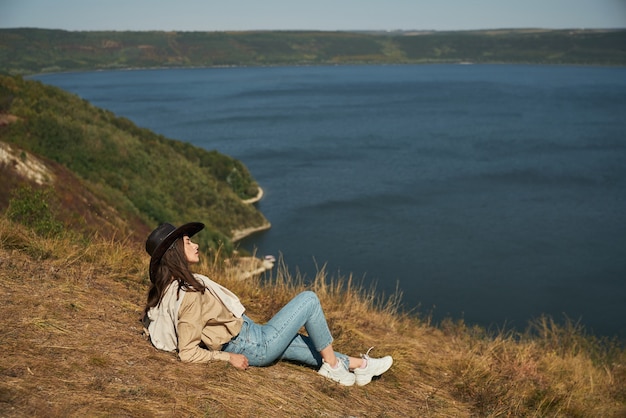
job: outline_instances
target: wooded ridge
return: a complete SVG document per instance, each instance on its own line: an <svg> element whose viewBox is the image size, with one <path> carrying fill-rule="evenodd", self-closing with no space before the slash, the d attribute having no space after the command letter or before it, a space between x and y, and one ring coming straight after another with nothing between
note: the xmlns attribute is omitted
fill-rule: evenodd
<svg viewBox="0 0 626 418"><path fill-rule="evenodd" d="M165 67L253 66L272 65L375 64L482 63L576 64L581 65L626 65L626 29L604 30L552 30L530 29L438 32L434 31L370 32L276 31L230 32L146 32L84 31L76 32L42 29L0 29L0 71L12 74L28 74L48 72Z"/></svg>
<svg viewBox="0 0 626 418"><path fill-rule="evenodd" d="M260 189L242 162L217 152L205 150L184 142L167 138L137 126L128 119L119 117L61 89L38 82L25 80L18 76L0 76L0 143L11 144L2 148L9 157L0 163L2 182L0 189L0 211L10 205L10 196L26 185L39 189L55 189L44 195L56 199L44 203L57 210L64 223L102 223L90 226L95 230L104 229L116 212L120 221L134 219L133 226L116 231L118 236L147 231L161 222L182 223L191 219L203 222L209 227L200 235L204 244L214 248L231 245L230 240L237 231L269 226L268 222L256 208L244 200L256 197ZM36 160L49 167L49 171L37 185L15 170L20 164ZM87 191L98 199L98 203L90 202L86 210L81 203L88 195ZM66 186L73 183L75 191Z"/></svg>

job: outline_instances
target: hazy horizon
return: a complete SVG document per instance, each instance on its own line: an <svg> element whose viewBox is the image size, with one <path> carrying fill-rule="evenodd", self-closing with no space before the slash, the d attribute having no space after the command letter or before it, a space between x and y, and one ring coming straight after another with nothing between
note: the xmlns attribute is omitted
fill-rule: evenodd
<svg viewBox="0 0 626 418"><path fill-rule="evenodd" d="M228 3L202 0L187 0L182 8L178 2L152 2L148 0L111 0L107 2L88 0L5 0L0 5L0 28L27 28L58 29L72 31L211 31L293 30L338 31L442 31L515 29L618 29L626 27L626 2L622 0L554 0L547 2L536 0L521 2L497 0L480 0L471 4L462 0L447 0L425 3L403 0L347 0L340 2L321 0L315 2L280 0L268 0L261 3L249 0Z"/></svg>

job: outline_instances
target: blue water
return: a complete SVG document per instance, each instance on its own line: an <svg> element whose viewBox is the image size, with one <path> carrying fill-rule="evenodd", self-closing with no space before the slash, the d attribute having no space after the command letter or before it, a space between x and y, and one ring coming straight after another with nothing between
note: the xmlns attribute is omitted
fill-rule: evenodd
<svg viewBox="0 0 626 418"><path fill-rule="evenodd" d="M626 68L489 65L437 65L429 66L368 66L190 69L43 75L37 79L63 88L161 134L225 153L243 161L266 192L259 207L274 227L242 243L260 254L282 255L289 268L310 278L324 265L330 276L350 275L388 295L401 288L405 307L438 319L449 316L486 326L524 328L529 320L545 313L560 321L566 315L597 334L626 336Z"/></svg>

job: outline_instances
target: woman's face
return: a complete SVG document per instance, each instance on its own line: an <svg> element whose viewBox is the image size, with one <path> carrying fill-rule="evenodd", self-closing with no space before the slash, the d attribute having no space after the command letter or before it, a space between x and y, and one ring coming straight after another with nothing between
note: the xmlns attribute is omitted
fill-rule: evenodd
<svg viewBox="0 0 626 418"><path fill-rule="evenodd" d="M184 246L184 250L187 261L191 264L199 262L199 253L198 251L199 245L191 241L191 240L188 236L184 236L183 239Z"/></svg>

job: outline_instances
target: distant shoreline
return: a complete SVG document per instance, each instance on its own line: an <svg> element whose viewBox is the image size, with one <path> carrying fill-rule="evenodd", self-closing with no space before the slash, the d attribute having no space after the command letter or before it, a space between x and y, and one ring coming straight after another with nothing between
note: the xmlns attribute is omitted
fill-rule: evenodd
<svg viewBox="0 0 626 418"><path fill-rule="evenodd" d="M531 28L444 31L325 31L193 32L193 36L183 32L145 31L71 31L30 28L0 28L0 47L9 59L0 64L0 70L12 75L26 75L54 73L94 71L119 71L147 69L257 67L280 66L431 64L454 64L468 61L477 64L531 64L625 66L626 62L622 46L626 37L625 28L577 29L553 29ZM85 61L84 52L89 50L89 62Z"/></svg>

